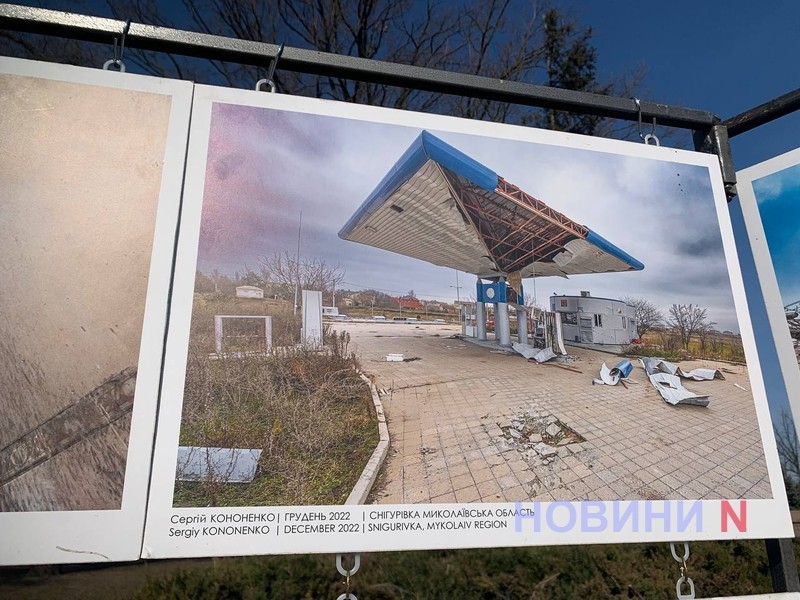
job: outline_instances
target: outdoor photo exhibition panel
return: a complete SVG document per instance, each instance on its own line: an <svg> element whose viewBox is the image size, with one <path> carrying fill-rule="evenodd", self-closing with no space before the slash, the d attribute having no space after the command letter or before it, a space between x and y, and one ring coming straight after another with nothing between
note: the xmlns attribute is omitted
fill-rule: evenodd
<svg viewBox="0 0 800 600"><path fill-rule="evenodd" d="M0 526L5 542L0 549L0 564L61 563L134 560L140 556L166 320L167 303L191 105L192 84L108 71L0 58L0 95L4 100L0 125L0 246L0 315L0 408Z"/></svg>
<svg viewBox="0 0 800 600"><path fill-rule="evenodd" d="M768 313L769 323L786 389L788 399L780 403L775 398L770 398L770 410L773 416L781 461L786 477L795 481L800 475L797 462L798 450L795 424L800 422L800 372L798 366L800 331L800 277L797 272L796 265L800 244L800 150L795 150L741 171L737 175L737 187L743 214L761 288Z"/></svg>
<svg viewBox="0 0 800 600"><path fill-rule="evenodd" d="M712 155L483 122L255 92L196 86L163 388L143 552L145 558L266 553L331 552L790 536L792 529L717 158ZM645 336L636 305L662 312ZM662 325L669 319L683 324L684 338ZM632 344L646 360L618 356Z"/></svg>

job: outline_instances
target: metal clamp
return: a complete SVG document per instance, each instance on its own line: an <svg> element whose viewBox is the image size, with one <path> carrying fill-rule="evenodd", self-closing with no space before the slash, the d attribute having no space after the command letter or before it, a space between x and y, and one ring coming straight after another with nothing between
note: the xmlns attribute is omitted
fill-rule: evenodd
<svg viewBox="0 0 800 600"><path fill-rule="evenodd" d="M638 124L637 129L639 137L641 138L646 145L651 145L660 146L660 139L655 135L656 129L656 118L652 117L652 128L650 134L642 134L642 112L639 98L633 98L638 112Z"/></svg>
<svg viewBox="0 0 800 600"><path fill-rule="evenodd" d="M126 37L130 29L131 21L127 20L123 28L121 39L114 37L114 58L107 61L103 64L103 70L110 70L112 66L119 72L125 72L126 70L123 60Z"/></svg>
<svg viewBox="0 0 800 600"><path fill-rule="evenodd" d="M284 45L282 42L274 58L271 60L267 76L266 78L258 80L255 87L255 91L263 91L263 86L268 85L270 89L268 90L272 93L276 93L276 85L273 79L275 70L278 62L284 50Z"/></svg>

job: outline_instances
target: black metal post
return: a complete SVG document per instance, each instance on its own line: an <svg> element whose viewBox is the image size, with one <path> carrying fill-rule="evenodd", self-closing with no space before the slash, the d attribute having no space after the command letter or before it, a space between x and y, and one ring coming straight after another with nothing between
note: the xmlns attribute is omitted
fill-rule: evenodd
<svg viewBox="0 0 800 600"><path fill-rule="evenodd" d="M798 577L797 565L794 553L792 539L769 539L765 541L767 552L768 563L773 583L773 588L775 592L800 592L800 580Z"/></svg>
<svg viewBox="0 0 800 600"><path fill-rule="evenodd" d="M693 136L694 140L695 149L700 152L712 153L718 155L725 190L729 201L737 194L736 187L736 174L727 129L724 125L716 124L709 129L700 131L695 131Z"/></svg>

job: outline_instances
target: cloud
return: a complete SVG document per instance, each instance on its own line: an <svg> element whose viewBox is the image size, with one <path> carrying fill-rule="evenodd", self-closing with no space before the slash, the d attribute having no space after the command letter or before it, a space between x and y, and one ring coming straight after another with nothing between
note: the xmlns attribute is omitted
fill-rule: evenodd
<svg viewBox="0 0 800 600"><path fill-rule="evenodd" d="M755 180L752 183L757 200L759 204L768 202L782 197L784 193L790 190L797 190L800 186L800 165L795 165Z"/></svg>
<svg viewBox="0 0 800 600"><path fill-rule="evenodd" d="M337 238L339 230L420 133L418 128L223 104L215 105L210 138L198 268L232 273L278 251L295 253L302 210L301 254L340 264L354 290L359 286L403 292L413 288L421 297L456 299L456 272ZM588 289L596 296L617 297L631 295L645 297L664 309L673 303L694 303L709 307L709 317L726 329L739 330L731 310L733 303L707 168L692 165L549 145L431 130L431 132L560 212L598 233L646 265L640 272L526 280L528 294L575 294ZM474 294L475 275L459 274L460 296Z"/></svg>

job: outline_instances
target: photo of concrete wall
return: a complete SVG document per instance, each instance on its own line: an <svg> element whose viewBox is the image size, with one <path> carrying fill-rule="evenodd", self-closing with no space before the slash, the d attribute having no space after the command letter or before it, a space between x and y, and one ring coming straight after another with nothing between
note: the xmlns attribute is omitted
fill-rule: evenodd
<svg viewBox="0 0 800 600"><path fill-rule="evenodd" d="M121 506L145 304L172 98L165 94L148 93L2 73L0 87L4 106L0 120L0 274L0 412L0 511L118 510Z"/></svg>

